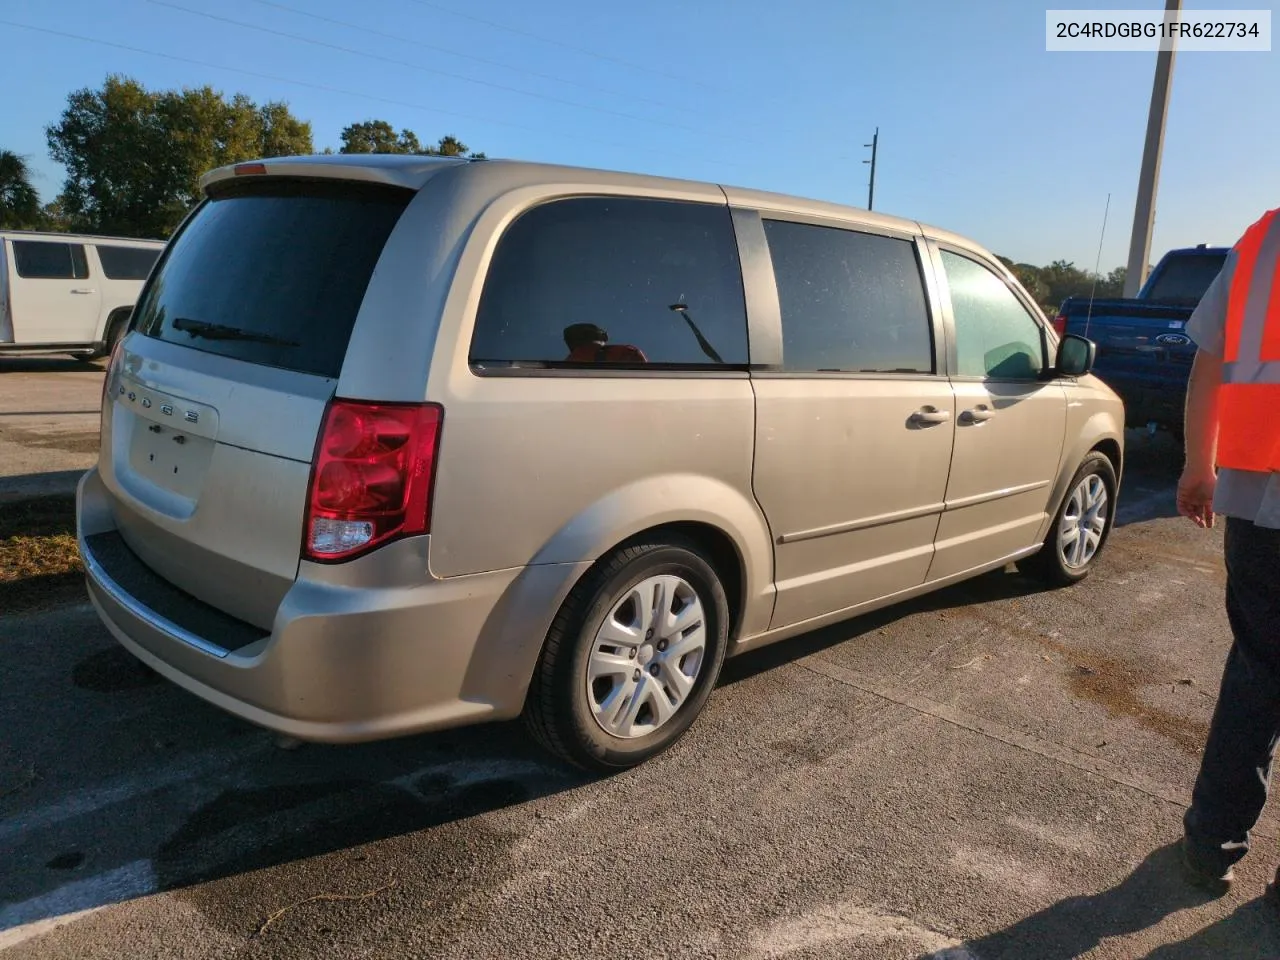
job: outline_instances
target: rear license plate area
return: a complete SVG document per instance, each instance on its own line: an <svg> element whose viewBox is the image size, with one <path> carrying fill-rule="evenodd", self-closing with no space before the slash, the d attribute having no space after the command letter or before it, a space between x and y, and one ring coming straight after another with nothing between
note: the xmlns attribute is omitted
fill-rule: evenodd
<svg viewBox="0 0 1280 960"><path fill-rule="evenodd" d="M209 463L214 441L187 433L178 428L149 422L142 418L137 418L133 427L129 459L131 471L136 477L184 498L194 500L198 498Z"/></svg>

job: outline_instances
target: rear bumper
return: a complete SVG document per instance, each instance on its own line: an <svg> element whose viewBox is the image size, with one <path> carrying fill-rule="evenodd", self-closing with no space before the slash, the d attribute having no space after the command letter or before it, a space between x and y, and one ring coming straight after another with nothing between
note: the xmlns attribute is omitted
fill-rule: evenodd
<svg viewBox="0 0 1280 960"><path fill-rule="evenodd" d="M571 583L576 565L515 569L441 580L432 578L426 569L425 537L393 544L349 564L322 566L306 564L278 609L269 634L231 619L168 585L115 543L112 551L103 548L114 528L107 491L94 469L81 479L77 494L77 533L91 600L109 631L124 647L163 676L213 704L248 721L300 739L330 742L362 741L510 717L519 713L542 639L563 593L557 581ZM539 593L541 609L532 609L524 598Z"/></svg>

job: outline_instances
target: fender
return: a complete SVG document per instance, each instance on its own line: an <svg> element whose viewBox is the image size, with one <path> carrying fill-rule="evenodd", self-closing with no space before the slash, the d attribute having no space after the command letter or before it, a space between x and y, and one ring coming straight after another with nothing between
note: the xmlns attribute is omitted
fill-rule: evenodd
<svg viewBox="0 0 1280 960"><path fill-rule="evenodd" d="M577 515L552 536L506 590L481 630L463 686L463 697L492 705L495 720L519 715L547 632L570 591L595 563L620 544L652 528L675 523L699 523L717 529L731 540L739 559L744 598L739 639L765 631L772 615L774 594L771 539L765 518L756 504L722 481L699 475L671 475L642 479L605 495Z"/></svg>
<svg viewBox="0 0 1280 960"><path fill-rule="evenodd" d="M610 492L584 509L554 534L532 559L533 565L596 561L621 543L655 527L678 523L701 523L719 530L732 542L740 560L744 601L739 636L748 636L767 629L773 606L773 545L766 519L756 503L725 482L705 475L685 474L648 477Z"/></svg>
<svg viewBox="0 0 1280 960"><path fill-rule="evenodd" d="M1087 454L1101 443L1107 441L1115 442L1121 452L1121 462L1116 464L1117 496L1122 477L1124 440L1122 435L1117 431L1115 417L1108 411L1098 410L1074 431L1068 423L1068 432L1076 438L1065 448L1057 479L1050 492L1046 518L1036 538L1040 541L1047 537L1056 514L1068 492L1068 486L1076 471Z"/></svg>

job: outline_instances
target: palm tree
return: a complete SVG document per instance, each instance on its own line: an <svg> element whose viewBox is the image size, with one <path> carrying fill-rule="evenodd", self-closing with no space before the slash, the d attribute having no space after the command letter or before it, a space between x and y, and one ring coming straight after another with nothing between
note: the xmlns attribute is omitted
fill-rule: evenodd
<svg viewBox="0 0 1280 960"><path fill-rule="evenodd" d="M15 228L32 227L38 225L40 217L39 197L31 182L30 170L24 157L7 150L0 150L0 228Z"/></svg>

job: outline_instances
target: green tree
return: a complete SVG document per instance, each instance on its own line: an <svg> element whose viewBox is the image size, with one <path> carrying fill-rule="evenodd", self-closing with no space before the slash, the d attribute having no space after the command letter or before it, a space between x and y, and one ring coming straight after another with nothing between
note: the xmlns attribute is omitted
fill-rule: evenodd
<svg viewBox="0 0 1280 960"><path fill-rule="evenodd" d="M38 226L42 218L38 194L31 182L30 170L24 157L8 150L0 150L0 228L20 229Z"/></svg>
<svg viewBox="0 0 1280 960"><path fill-rule="evenodd" d="M71 230L71 222L66 213L61 198L57 198L41 207L41 228L50 231L67 232Z"/></svg>
<svg viewBox="0 0 1280 960"><path fill-rule="evenodd" d="M1010 268L1026 291L1033 297L1038 304L1044 304L1049 297L1049 287L1042 278L1040 269L1030 264L1024 263L1019 263Z"/></svg>
<svg viewBox="0 0 1280 960"><path fill-rule="evenodd" d="M314 153L310 123L298 119L291 114L286 103L275 101L257 107L259 129L258 142L258 157L299 156Z"/></svg>
<svg viewBox="0 0 1280 960"><path fill-rule="evenodd" d="M72 229L144 237L167 237L199 197L198 179L213 167L261 157L312 153L310 125L293 117L284 103L257 104L241 93L228 100L212 87L152 92L130 78L110 75L100 90L84 89L71 93L60 121L46 129L51 156L67 168L67 177L58 203Z"/></svg>
<svg viewBox="0 0 1280 960"><path fill-rule="evenodd" d="M342 144L339 154L396 154L459 157L484 159L484 154L472 152L468 146L451 135L444 136L433 146L424 146L413 130L403 129L398 133L389 122L382 120L370 120L348 125L340 134Z"/></svg>
<svg viewBox="0 0 1280 960"><path fill-rule="evenodd" d="M1099 276L1096 296L1102 298L1118 298L1123 296L1127 270L1124 265L1113 269L1105 277Z"/></svg>
<svg viewBox="0 0 1280 960"><path fill-rule="evenodd" d="M421 146L415 134L409 130L402 130L398 135L390 123L382 120L372 120L348 125L340 134L342 145L339 152L343 154L417 154L422 152Z"/></svg>
<svg viewBox="0 0 1280 960"><path fill-rule="evenodd" d="M1076 267L1072 262L1058 260L1041 269L1040 276L1048 288L1048 303L1056 306L1068 297L1077 296L1088 297L1094 288L1094 279L1092 274Z"/></svg>
<svg viewBox="0 0 1280 960"><path fill-rule="evenodd" d="M474 152L466 145L451 135L446 135L440 139L435 147L429 147L423 152L430 155L449 157L462 157L474 159L485 159L485 154L480 152Z"/></svg>

